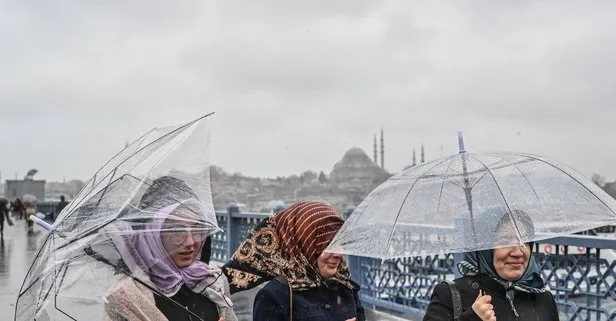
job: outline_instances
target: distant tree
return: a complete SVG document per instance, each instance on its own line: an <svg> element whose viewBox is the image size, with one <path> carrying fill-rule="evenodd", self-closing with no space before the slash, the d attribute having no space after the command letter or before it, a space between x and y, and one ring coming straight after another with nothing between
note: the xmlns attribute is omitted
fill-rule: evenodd
<svg viewBox="0 0 616 321"><path fill-rule="evenodd" d="M287 178L289 183L290 184L295 186L301 184L300 181L300 177L298 175L294 174L292 175L291 175Z"/></svg>
<svg viewBox="0 0 616 321"><path fill-rule="evenodd" d="M606 178L601 175L597 174L593 174L591 178L592 181L601 188L608 194L613 197L616 198L616 181L612 182L606 182Z"/></svg>
<svg viewBox="0 0 616 321"><path fill-rule="evenodd" d="M597 174L593 174L591 178L591 179L594 183L602 188L604 187L606 183L605 179L606 178L601 175Z"/></svg>
<svg viewBox="0 0 616 321"><path fill-rule="evenodd" d="M328 181L327 177L323 171L321 171L318 177L318 181L322 184L324 184L328 182Z"/></svg>
<svg viewBox="0 0 616 321"><path fill-rule="evenodd" d="M603 188L609 195L616 199L616 180L615 182L607 183L606 184Z"/></svg>
<svg viewBox="0 0 616 321"><path fill-rule="evenodd" d="M356 207L358 205L363 201L363 197L362 197L359 195L355 195L353 198L353 203Z"/></svg>
<svg viewBox="0 0 616 321"><path fill-rule="evenodd" d="M221 167L213 165L213 166L210 167L210 173L212 182L213 181L218 181L227 174L225 172Z"/></svg>
<svg viewBox="0 0 616 321"><path fill-rule="evenodd" d="M318 176L317 173L309 170L302 173L301 176L303 176L304 182L310 182L316 179L317 179Z"/></svg>

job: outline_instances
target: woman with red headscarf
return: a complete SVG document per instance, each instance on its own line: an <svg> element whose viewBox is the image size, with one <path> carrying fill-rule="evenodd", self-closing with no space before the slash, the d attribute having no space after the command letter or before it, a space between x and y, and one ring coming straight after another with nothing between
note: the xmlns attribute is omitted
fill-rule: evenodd
<svg viewBox="0 0 616 321"><path fill-rule="evenodd" d="M318 202L299 202L260 223L240 246L230 261L222 268L228 277L232 293L252 288L264 282L269 281L257 294L254 302L253 321L291 320L295 319L308 320L365 320L364 310L358 298L359 286L352 281L347 267L340 254L323 252L331 240L343 224L343 219L340 214L328 205Z"/></svg>

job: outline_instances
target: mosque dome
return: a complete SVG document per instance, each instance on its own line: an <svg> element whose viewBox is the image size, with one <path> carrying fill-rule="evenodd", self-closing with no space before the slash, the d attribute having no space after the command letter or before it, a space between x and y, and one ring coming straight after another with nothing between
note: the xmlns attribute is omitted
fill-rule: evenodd
<svg viewBox="0 0 616 321"><path fill-rule="evenodd" d="M362 149L358 147L353 147L346 151L343 157L342 162L348 165L352 164L355 165L366 165L364 166L376 165Z"/></svg>
<svg viewBox="0 0 616 321"><path fill-rule="evenodd" d="M330 175L330 179L335 183L361 183L363 182L371 184L386 179L389 175L385 170L377 165L361 148L354 147L346 151L342 159L334 165L333 169Z"/></svg>

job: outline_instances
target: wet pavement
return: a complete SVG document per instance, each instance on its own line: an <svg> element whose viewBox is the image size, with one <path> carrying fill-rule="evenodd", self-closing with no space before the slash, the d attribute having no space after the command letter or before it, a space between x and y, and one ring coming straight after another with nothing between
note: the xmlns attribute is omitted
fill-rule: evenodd
<svg viewBox="0 0 616 321"><path fill-rule="evenodd" d="M25 220L15 220L15 226L5 226L4 233L4 239L0 244L0 320L13 320L14 316L16 299L24 278L38 249L39 242L45 237L46 233L43 229L35 225L34 232L28 233ZM245 321L250 321L252 313L252 303L258 288L251 291L246 291L233 295L232 298L235 304L235 309L238 320ZM367 320L381 320L385 321L404 320L382 312L372 311L368 311L367 316Z"/></svg>
<svg viewBox="0 0 616 321"><path fill-rule="evenodd" d="M45 236L46 232L37 226L34 227L34 232L30 233L27 230L25 220L14 220L15 225L9 227L5 223L4 234L4 239L0 244L0 320L13 320L16 299L23 280L28 270L39 245L38 241Z"/></svg>

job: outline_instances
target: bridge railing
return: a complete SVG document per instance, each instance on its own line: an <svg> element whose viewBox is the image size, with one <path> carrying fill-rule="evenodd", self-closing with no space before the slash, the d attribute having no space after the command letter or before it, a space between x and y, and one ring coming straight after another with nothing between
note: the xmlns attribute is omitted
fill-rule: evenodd
<svg viewBox="0 0 616 321"><path fill-rule="evenodd" d="M616 320L616 237L612 238L575 235L544 240L535 244L534 252L549 290L554 294L561 314L561 320ZM386 260L364 257L350 256L346 258L354 280L362 287L361 298L366 307L392 310L415 319L421 319L428 304L434 287L445 279L452 279L459 275L456 267L462 255L444 255ZM217 212L218 224L225 231L214 236L212 253L213 261L226 262L252 229L262 220L271 215L266 213L240 213L237 208L231 207L225 212Z"/></svg>
<svg viewBox="0 0 616 321"><path fill-rule="evenodd" d="M534 252L549 290L554 294L561 314L561 320L607 320L616 321L616 236L606 237L572 235L544 240L535 244ZM350 256L346 257L353 279L362 287L360 298L366 307L393 310L416 320L421 319L428 304L434 287L446 279L452 279L459 276L456 265L462 258L461 254L383 260L366 257ZM266 213L241 213L237 207L231 206L228 210L216 213L219 225L225 232L215 234L212 243L212 260L219 262L227 262L239 245L247 236L253 227L271 215ZM423 226L416 229L410 226L408 231L416 236L421 233L434 234L432 230ZM55 204L46 204L42 207L48 211L55 210Z"/></svg>

